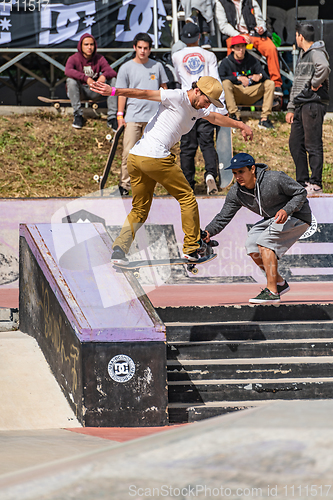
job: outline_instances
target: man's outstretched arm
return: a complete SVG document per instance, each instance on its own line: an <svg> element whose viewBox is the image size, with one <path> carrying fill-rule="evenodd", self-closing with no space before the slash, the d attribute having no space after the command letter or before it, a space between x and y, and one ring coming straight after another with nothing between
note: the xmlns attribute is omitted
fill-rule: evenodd
<svg viewBox="0 0 333 500"><path fill-rule="evenodd" d="M253 133L252 129L241 121L231 119L231 118L225 115L219 114L221 113L211 112L208 116L204 118L214 125L216 125L224 127L228 127L237 128L241 130L243 137L245 141L253 139Z"/></svg>
<svg viewBox="0 0 333 500"><path fill-rule="evenodd" d="M104 96L109 96L113 95L117 96L121 96L129 98L133 98L150 100L158 102L161 102L161 97L160 90L155 90L135 89L125 88L123 89L112 87L107 84L98 81L91 84L90 87L91 90Z"/></svg>

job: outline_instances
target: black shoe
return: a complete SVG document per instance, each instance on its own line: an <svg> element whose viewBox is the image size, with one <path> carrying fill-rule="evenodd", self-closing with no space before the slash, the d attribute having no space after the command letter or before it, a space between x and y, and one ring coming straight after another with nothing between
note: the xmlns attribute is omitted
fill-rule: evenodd
<svg viewBox="0 0 333 500"><path fill-rule="evenodd" d="M123 263L128 262L128 260L125 255L125 253L119 246L115 246L110 260L116 263Z"/></svg>
<svg viewBox="0 0 333 500"><path fill-rule="evenodd" d="M197 16L193 15L190 16L185 19L185 23L188 24L186 23L191 23L197 25L198 25L198 20Z"/></svg>
<svg viewBox="0 0 333 500"><path fill-rule="evenodd" d="M120 184L119 187L119 191L121 196L127 196L129 195L129 191L125 188L123 188Z"/></svg>
<svg viewBox="0 0 333 500"><path fill-rule="evenodd" d="M237 114L233 114L229 116L231 117L230 118L237 121L241 121L241 119L240 118L235 115Z"/></svg>
<svg viewBox="0 0 333 500"><path fill-rule="evenodd" d="M281 87L275 87L274 94L274 96L279 97L283 97L284 93L283 95L283 91Z"/></svg>
<svg viewBox="0 0 333 500"><path fill-rule="evenodd" d="M281 285L277 284L277 290L280 296L288 292L290 289L289 285L285 279L285 281L283 285Z"/></svg>
<svg viewBox="0 0 333 500"><path fill-rule="evenodd" d="M121 186L119 185L115 190L111 192L109 196L113 197L122 196L127 196L129 195L129 191Z"/></svg>
<svg viewBox="0 0 333 500"><path fill-rule="evenodd" d="M199 242L201 246L193 252L187 254L183 253L183 258L193 262L197 261L212 254L213 252L212 247L208 245L203 240L199 240L201 241Z"/></svg>
<svg viewBox="0 0 333 500"><path fill-rule="evenodd" d="M273 130L274 128L274 127L271 121L267 118L266 120L260 120L258 124L258 128L268 130Z"/></svg>
<svg viewBox="0 0 333 500"><path fill-rule="evenodd" d="M107 120L107 127L113 129L116 133L117 127L118 129L117 119L115 118L110 118L108 119Z"/></svg>
<svg viewBox="0 0 333 500"><path fill-rule="evenodd" d="M83 117L82 115L74 114L74 120L72 126L73 128L80 129L82 128L84 123L83 121Z"/></svg>

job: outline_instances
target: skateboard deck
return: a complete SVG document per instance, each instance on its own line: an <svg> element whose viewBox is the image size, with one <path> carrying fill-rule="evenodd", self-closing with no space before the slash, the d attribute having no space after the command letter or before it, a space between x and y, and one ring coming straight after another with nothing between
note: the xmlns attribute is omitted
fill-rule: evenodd
<svg viewBox="0 0 333 500"><path fill-rule="evenodd" d="M196 265L206 263L216 258L218 254L212 253L210 255L202 258L195 262L192 262L186 259L182 258L161 259L151 260L143 260L133 261L122 263L114 263L115 267L123 270L127 270L134 271L135 274L137 274L140 268L151 267L156 266L187 265L187 270L194 274L197 274L198 270L196 269Z"/></svg>
<svg viewBox="0 0 333 500"><path fill-rule="evenodd" d="M61 104L69 104L71 103L70 99L65 99L49 98L42 96L38 96L39 100L46 103L51 104L57 109L61 108ZM91 100L82 100L81 103L87 103L91 105L93 109L97 109L99 104L95 101Z"/></svg>
<svg viewBox="0 0 333 500"><path fill-rule="evenodd" d="M112 163L115 155L119 139L124 130L124 125L123 125L119 128L118 128L113 137L113 139L111 145L110 150L106 163L103 173L100 179L100 183L99 186L101 191L104 189L108 176L110 172Z"/></svg>
<svg viewBox="0 0 333 500"><path fill-rule="evenodd" d="M232 170L224 170L231 165L231 159L233 155L232 140L232 132L231 128L224 127L220 127L217 129L216 144L216 149L218 156L219 167L220 185L221 188L225 188L229 186L233 179L233 175Z"/></svg>

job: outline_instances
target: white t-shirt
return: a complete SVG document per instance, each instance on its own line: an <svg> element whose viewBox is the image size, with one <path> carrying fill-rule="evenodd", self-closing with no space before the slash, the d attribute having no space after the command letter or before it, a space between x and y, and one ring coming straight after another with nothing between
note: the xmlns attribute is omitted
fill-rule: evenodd
<svg viewBox="0 0 333 500"><path fill-rule="evenodd" d="M148 157L159 158L164 158L170 155L170 150L176 143L180 141L181 136L188 133L192 128L196 120L207 116L211 113L208 109L204 108L196 110L191 104L186 91L178 89L172 90L168 90L160 89L161 97L161 102L157 112L148 123L146 127L143 135L130 151L131 154Z"/></svg>
<svg viewBox="0 0 333 500"><path fill-rule="evenodd" d="M192 47L187 47L187 46L182 49L177 51L172 54L172 62L176 72L177 80L181 85L183 89L188 90L192 88L192 83L197 81L201 76L210 76L215 78L220 81L218 70L217 59L215 54L198 46ZM210 111L218 112L222 114L227 114L227 110L225 106L222 108L217 108L212 105ZM223 103L225 102L224 93L223 90L219 100Z"/></svg>

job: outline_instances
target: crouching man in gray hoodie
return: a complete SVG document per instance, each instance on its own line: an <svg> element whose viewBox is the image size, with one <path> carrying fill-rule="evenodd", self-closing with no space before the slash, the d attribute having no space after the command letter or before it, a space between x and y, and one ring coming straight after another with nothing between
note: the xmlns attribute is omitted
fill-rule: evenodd
<svg viewBox="0 0 333 500"><path fill-rule="evenodd" d="M254 298L249 300L250 303L263 304L280 303L280 296L290 290L288 283L278 273L278 261L309 227L312 217L306 189L283 172L268 170L268 165L257 163L250 154L240 153L232 157L231 164L227 169L232 169L236 182L229 191L222 209L206 227L207 236L203 240L208 242L210 238L223 230L242 206L264 218L256 223L249 232L246 242L247 253L266 275L268 285Z"/></svg>

